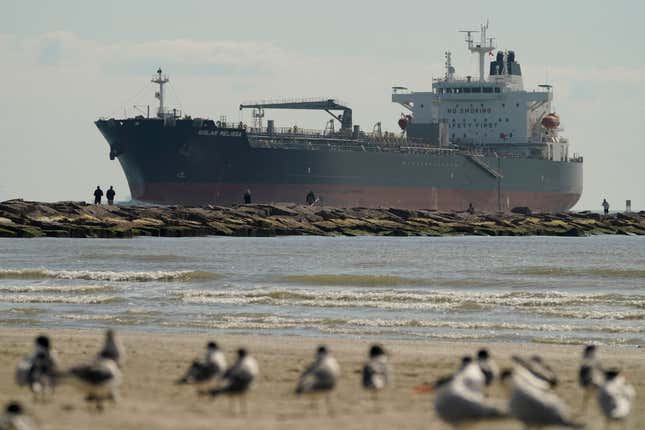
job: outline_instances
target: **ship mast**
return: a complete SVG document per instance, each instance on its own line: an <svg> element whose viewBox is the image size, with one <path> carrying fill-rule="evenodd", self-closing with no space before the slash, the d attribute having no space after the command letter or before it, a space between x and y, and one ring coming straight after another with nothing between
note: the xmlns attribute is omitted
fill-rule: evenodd
<svg viewBox="0 0 645 430"><path fill-rule="evenodd" d="M151 82L159 85L159 91L155 93L155 97L159 99L159 106L157 116L162 119L165 117L164 96L164 85L169 81L168 77L162 74L161 67L157 71L157 75L152 78Z"/></svg>
<svg viewBox="0 0 645 430"><path fill-rule="evenodd" d="M469 30L460 32L466 33L466 41L468 45L468 48L471 52L479 54L479 81L482 82L485 80L485 54L495 49L493 45L493 38L487 38L486 34L488 27L488 23L480 26L480 31L475 31ZM480 33L480 42L476 45L472 36L473 33Z"/></svg>

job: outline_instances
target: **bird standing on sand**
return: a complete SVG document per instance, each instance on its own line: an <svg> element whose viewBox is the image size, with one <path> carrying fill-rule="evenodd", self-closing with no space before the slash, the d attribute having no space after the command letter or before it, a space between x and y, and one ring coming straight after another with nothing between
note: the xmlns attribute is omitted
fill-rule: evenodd
<svg viewBox="0 0 645 430"><path fill-rule="evenodd" d="M125 361L125 354L123 346L112 329L108 329L105 333L105 340L104 345L102 349L99 353L97 357L102 357L111 359L117 364L119 368L123 368Z"/></svg>
<svg viewBox="0 0 645 430"><path fill-rule="evenodd" d="M506 370L502 372L501 379L504 384L510 391L510 399L508 405L510 415L523 423L527 429L533 428L537 429L550 426L557 426L573 428L582 428L585 426L572 421L567 406L552 390L550 384L522 366L518 364L514 370Z"/></svg>
<svg viewBox="0 0 645 430"><path fill-rule="evenodd" d="M36 427L31 418L27 415L26 415L22 406L19 402L11 402L6 405L5 412L0 418L0 430L35 430Z"/></svg>
<svg viewBox="0 0 645 430"><path fill-rule="evenodd" d="M490 386L496 377L497 378L499 375L499 369L497 365L491 357L489 351L485 348L483 348L478 351L477 358L477 362L485 378L485 385Z"/></svg>
<svg viewBox="0 0 645 430"><path fill-rule="evenodd" d="M300 377L294 392L299 395L304 394L325 394L328 411L331 414L331 404L329 395L336 386L340 373L340 368L336 360L325 346L318 346L314 361L307 367Z"/></svg>
<svg viewBox="0 0 645 430"><path fill-rule="evenodd" d="M485 383L485 377L477 364L472 362L472 359L467 360L463 358L461 368L452 375L441 378L428 388L418 389L418 392L429 391L436 392L434 407L437 414L442 420L456 428L460 426L478 422L505 418L507 414L501 407L495 404L485 397L482 390Z"/></svg>
<svg viewBox="0 0 645 430"><path fill-rule="evenodd" d="M623 421L627 429L627 420L631 412L634 399L636 394L634 387L629 384L617 369L609 369L604 372L604 381L598 389L597 398L600 408L606 419L606 429L608 429L611 421Z"/></svg>
<svg viewBox="0 0 645 430"><path fill-rule="evenodd" d="M16 383L20 386L28 386L34 395L35 400L43 400L47 394L52 393L57 380L59 367L55 352L52 350L50 340L47 336L41 335L35 339L35 352L21 361L17 367L15 375Z"/></svg>
<svg viewBox="0 0 645 430"><path fill-rule="evenodd" d="M362 374L362 384L363 388L370 391L374 394L383 389L390 383L391 379L390 375L391 371L387 354L381 345L376 344L371 346L369 353L369 358L363 367Z"/></svg>
<svg viewBox="0 0 645 430"><path fill-rule="evenodd" d="M204 392L200 391L201 394L207 394L213 397L221 395L227 395L231 397L236 397L239 401L240 409L246 414L247 412L246 395L256 380L259 374L259 367L257 361L248 352L244 347L237 350L237 359L235 363L227 369L222 378L222 383L218 386Z"/></svg>
<svg viewBox="0 0 645 430"><path fill-rule="evenodd" d="M216 342L208 342L206 349L206 353L204 361L194 360L183 377L178 380L176 384L186 384L203 385L211 382L225 372L226 368L226 359L223 352L218 346Z"/></svg>
<svg viewBox="0 0 645 430"><path fill-rule="evenodd" d="M100 411L103 409L103 401L108 400L116 402L118 398L118 389L122 380L122 376L116 361L111 357L109 353L103 352L91 363L73 367L66 373L66 377L84 394L86 402L95 402L96 409Z"/></svg>
<svg viewBox="0 0 645 430"><path fill-rule="evenodd" d="M586 412L589 400L603 382L605 376L596 354L598 348L594 345L589 345L584 348L582 360L579 370L579 384L583 391L583 397L580 412L580 414Z"/></svg>

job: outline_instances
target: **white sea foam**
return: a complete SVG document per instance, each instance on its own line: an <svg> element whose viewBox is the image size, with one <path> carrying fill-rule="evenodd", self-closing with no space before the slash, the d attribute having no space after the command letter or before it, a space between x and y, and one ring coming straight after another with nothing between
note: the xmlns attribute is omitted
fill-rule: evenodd
<svg viewBox="0 0 645 430"><path fill-rule="evenodd" d="M143 271L139 272L131 271L101 271L79 270L60 270L38 269L0 269L0 279L57 279L80 280L107 281L113 281L117 282L132 281L138 282L155 281L204 281L215 279L217 274L205 271L190 271L186 270L174 271Z"/></svg>

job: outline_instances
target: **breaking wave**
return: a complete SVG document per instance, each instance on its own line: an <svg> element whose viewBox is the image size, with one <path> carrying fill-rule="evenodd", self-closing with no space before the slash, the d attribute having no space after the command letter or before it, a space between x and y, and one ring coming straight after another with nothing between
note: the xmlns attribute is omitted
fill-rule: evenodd
<svg viewBox="0 0 645 430"><path fill-rule="evenodd" d="M10 286L0 285L0 293L66 293L85 294L99 292L110 292L115 290L115 287L100 285L32 285Z"/></svg>
<svg viewBox="0 0 645 430"><path fill-rule="evenodd" d="M158 281L179 281L183 282L196 281L206 281L215 279L219 276L214 272L201 271L151 271L141 272L127 271L123 272L111 271L90 271L68 270L28 269L13 270L9 269L2 269L0 272L0 279L67 279L101 281L113 281L118 282L133 281L137 282Z"/></svg>
<svg viewBox="0 0 645 430"><path fill-rule="evenodd" d="M123 298L115 296L101 294L93 295L84 295L66 296L58 295L36 294L13 294L0 297L0 302L17 303L36 303L59 304L84 304L88 305L101 304L107 304L123 302Z"/></svg>
<svg viewBox="0 0 645 430"><path fill-rule="evenodd" d="M555 292L528 292L488 293L435 291L424 293L396 290L364 291L252 290L239 291L188 289L173 291L174 299L184 303L201 304L262 304L278 306L346 307L362 307L388 309L476 311L487 308L516 308L532 312L561 312L559 316L566 317L571 306L603 306L609 303L626 307L641 309L645 300L645 296L639 295L563 293ZM615 311L597 311L603 318L620 319ZM645 312L630 312L631 319L640 319Z"/></svg>

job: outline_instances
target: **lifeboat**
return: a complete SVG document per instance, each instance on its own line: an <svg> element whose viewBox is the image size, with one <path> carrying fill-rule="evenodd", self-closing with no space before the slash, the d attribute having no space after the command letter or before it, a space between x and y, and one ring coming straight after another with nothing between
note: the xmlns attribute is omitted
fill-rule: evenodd
<svg viewBox="0 0 645 430"><path fill-rule="evenodd" d="M401 129L401 130L405 130L410 122L412 122L412 116L408 114L409 115L403 115L403 113L401 117L398 121L398 124Z"/></svg>
<svg viewBox="0 0 645 430"><path fill-rule="evenodd" d="M558 115L554 113L551 113L546 115L542 118L541 124L546 128L549 129L555 129L559 127L560 125L560 119Z"/></svg>

